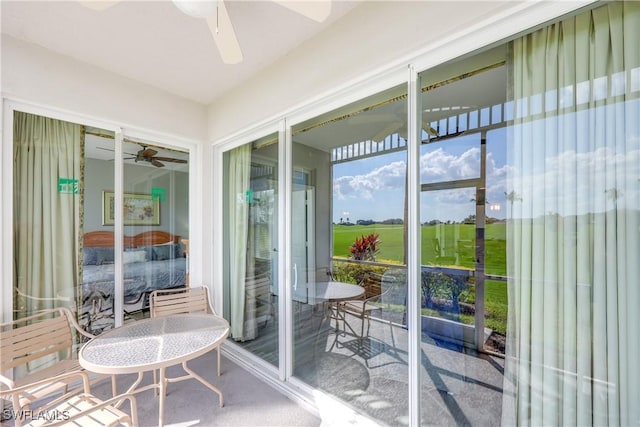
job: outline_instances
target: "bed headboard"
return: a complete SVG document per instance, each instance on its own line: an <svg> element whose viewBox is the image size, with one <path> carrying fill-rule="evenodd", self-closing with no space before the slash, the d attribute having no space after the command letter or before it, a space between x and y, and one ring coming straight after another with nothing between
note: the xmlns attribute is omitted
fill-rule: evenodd
<svg viewBox="0 0 640 427"><path fill-rule="evenodd" d="M133 237L133 246L135 247L155 245L159 244L168 243L178 243L179 236L175 235L162 231L147 231L138 234Z"/></svg>
<svg viewBox="0 0 640 427"><path fill-rule="evenodd" d="M155 230L153 231L146 231L133 236L123 236L124 242L124 247L136 247L160 244L169 242L176 243L179 241L179 236L162 231ZM84 247L111 247L115 246L115 239L114 232L110 231L92 231L84 234Z"/></svg>

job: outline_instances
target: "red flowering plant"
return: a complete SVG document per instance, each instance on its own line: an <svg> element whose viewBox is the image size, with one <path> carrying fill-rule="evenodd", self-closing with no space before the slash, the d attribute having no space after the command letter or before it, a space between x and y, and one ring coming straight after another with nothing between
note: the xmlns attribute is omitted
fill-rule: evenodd
<svg viewBox="0 0 640 427"><path fill-rule="evenodd" d="M372 261L376 261L376 255L379 250L378 246L381 243L378 234L373 233L366 236L363 235L361 238L356 237L355 242L350 247L351 259L355 260Z"/></svg>

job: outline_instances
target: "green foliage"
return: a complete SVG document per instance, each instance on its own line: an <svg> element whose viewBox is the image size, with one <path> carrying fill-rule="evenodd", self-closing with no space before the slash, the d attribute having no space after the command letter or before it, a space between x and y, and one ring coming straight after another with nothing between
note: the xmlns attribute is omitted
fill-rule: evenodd
<svg viewBox="0 0 640 427"><path fill-rule="evenodd" d="M366 274L370 272L376 273L382 275L389 268L382 266L375 266L364 264L345 262L337 262L333 264L332 272L335 279L342 282L358 284L362 282Z"/></svg>
<svg viewBox="0 0 640 427"><path fill-rule="evenodd" d="M380 246L376 257L378 261L391 262L403 262L404 258L403 225L388 225L378 224L349 226L337 224L333 226L333 253L335 257L339 257L350 258L349 248L357 237L374 233L379 235L379 239L385 243Z"/></svg>
<svg viewBox="0 0 640 427"><path fill-rule="evenodd" d="M460 312L459 303L459 298L461 293L468 290L470 286L467 276L449 274L441 271L422 271L421 278L422 293L424 300L423 305L429 306L434 298L439 298L452 301L452 310L455 314Z"/></svg>

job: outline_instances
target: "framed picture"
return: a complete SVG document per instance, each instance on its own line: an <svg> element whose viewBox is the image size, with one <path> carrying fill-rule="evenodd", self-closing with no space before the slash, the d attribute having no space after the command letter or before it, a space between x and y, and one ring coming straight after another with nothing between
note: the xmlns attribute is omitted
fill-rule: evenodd
<svg viewBox="0 0 640 427"><path fill-rule="evenodd" d="M124 225L160 225L160 201L158 197L153 198L151 194L143 194L125 193L123 203L123 219ZM110 191L103 191L103 214L102 221L103 225L114 225L115 221L115 199L114 192Z"/></svg>

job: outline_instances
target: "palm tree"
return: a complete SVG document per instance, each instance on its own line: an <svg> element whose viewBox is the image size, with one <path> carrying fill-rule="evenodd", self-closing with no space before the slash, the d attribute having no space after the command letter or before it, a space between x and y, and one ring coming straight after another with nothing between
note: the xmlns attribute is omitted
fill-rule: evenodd
<svg viewBox="0 0 640 427"><path fill-rule="evenodd" d="M617 208L617 200L621 197L623 196L623 192L620 190L616 188L612 188L605 190L605 194L606 193L608 198L612 200L614 205L614 209Z"/></svg>
<svg viewBox="0 0 640 427"><path fill-rule="evenodd" d="M512 211L513 209L513 203L516 201L521 201L523 200L521 196L514 190L513 190L508 193L504 192L506 199L510 202L511 206L510 206Z"/></svg>

